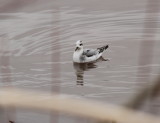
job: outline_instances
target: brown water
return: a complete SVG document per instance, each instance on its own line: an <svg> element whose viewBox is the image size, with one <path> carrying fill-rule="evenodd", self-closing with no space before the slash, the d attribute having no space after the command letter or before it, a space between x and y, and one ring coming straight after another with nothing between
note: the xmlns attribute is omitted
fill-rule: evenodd
<svg viewBox="0 0 160 123"><path fill-rule="evenodd" d="M0 42L1 54L1 60L0 87L6 87L11 86L20 88L37 90L67 94L75 98L84 98L102 101L117 104L123 104L127 102L136 91L147 84L146 80L154 80L159 75L160 61L159 52L160 54L160 34L159 36L160 30L159 28L160 20L157 21L158 24L155 36L155 44L152 63L141 65L139 65L139 54L141 41L143 40L144 24L146 14L145 7L147 2L143 0L137 1L126 0L124 1L120 0L116 2L106 1L102 0L101 2L88 0L90 1L70 1L66 2L62 1L52 1L44 3L43 1L34 1L33 4L29 2L23 4L18 7L12 7L9 9L4 9L5 7L1 7L0 20L0 33L1 37ZM72 56L75 46L75 42L82 39L84 43L84 47L91 48L95 48L109 43L109 49L102 56L110 61L100 61L94 64L84 65L74 65L72 61ZM30 111L21 111L17 110L17 123L43 123L49 122L50 116L38 113L27 113ZM84 122L74 118L62 117L58 118L60 123L65 123L67 119L69 123L75 123ZM154 113L158 113L159 101L157 100L150 104L150 109L154 109ZM144 69L151 68L151 72L149 71L137 75L138 68ZM3 2L6 7L11 5ZM8 64L5 60L9 60ZM142 59L148 58L146 56ZM88 120L84 120L86 123Z"/></svg>

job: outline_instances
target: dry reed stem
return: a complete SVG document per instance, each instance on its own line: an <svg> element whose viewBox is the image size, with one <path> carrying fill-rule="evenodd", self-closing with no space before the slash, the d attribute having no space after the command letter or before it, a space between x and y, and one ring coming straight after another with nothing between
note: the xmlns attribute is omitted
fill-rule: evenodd
<svg viewBox="0 0 160 123"><path fill-rule="evenodd" d="M74 99L66 96L58 95L54 95L46 93L31 92L13 89L5 89L0 91L0 106L6 107L15 106L19 108L30 109L34 110L33 109L45 111L53 111L51 110L67 113L74 115L82 116L92 118L96 120L109 121L114 121L122 123L160 123L160 118L147 114L131 110L124 107L112 105L110 104L94 101L82 99Z"/></svg>

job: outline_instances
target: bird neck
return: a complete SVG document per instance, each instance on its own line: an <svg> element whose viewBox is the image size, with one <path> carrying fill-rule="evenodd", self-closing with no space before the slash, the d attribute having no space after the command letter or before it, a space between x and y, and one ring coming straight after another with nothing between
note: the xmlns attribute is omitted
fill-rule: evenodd
<svg viewBox="0 0 160 123"><path fill-rule="evenodd" d="M83 53L83 48L82 46L78 52L81 54Z"/></svg>

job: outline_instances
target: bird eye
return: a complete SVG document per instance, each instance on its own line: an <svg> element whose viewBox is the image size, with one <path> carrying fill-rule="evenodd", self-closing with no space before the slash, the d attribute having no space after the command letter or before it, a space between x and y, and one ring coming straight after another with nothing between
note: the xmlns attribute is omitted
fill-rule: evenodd
<svg viewBox="0 0 160 123"><path fill-rule="evenodd" d="M81 47L83 44L80 44Z"/></svg>

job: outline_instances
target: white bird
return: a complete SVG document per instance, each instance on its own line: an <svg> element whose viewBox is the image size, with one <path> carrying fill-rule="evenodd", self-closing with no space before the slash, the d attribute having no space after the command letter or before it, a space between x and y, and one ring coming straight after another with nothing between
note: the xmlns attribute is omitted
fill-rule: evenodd
<svg viewBox="0 0 160 123"><path fill-rule="evenodd" d="M76 47L74 52L73 55L73 62L80 63L87 63L94 62L99 59L102 55L102 54L104 51L105 50L110 46L106 45L102 47L95 49L83 49L83 44L81 40L78 40L76 43Z"/></svg>

